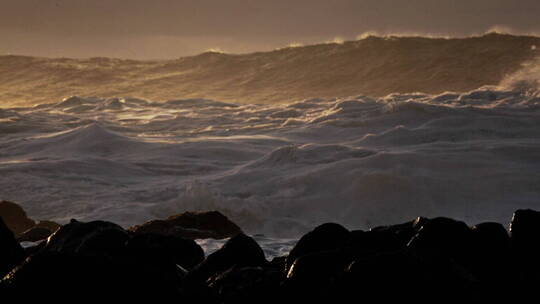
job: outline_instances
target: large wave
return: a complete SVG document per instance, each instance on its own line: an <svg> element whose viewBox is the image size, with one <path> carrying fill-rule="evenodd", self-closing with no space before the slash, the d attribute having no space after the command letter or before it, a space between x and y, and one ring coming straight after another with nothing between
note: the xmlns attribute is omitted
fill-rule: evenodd
<svg viewBox="0 0 540 304"><path fill-rule="evenodd" d="M54 102L70 95L111 97L130 96L159 101L169 100L177 98L203 98L236 103L287 103L310 98L341 98L360 94L379 97L392 93L424 92L430 94L438 94L447 91L470 91L485 85L496 85L518 71L525 73L530 69L522 70L523 65L534 59L539 54L540 38L536 37L489 34L480 37L443 39L412 37L381 37L369 36L356 41L279 49L274 51L240 55L235 55L210 52L195 56L172 60L150 61L140 61L103 58L79 59L55 59L17 56L0 56L0 106L30 105ZM521 82L515 84L524 90L531 83Z"/></svg>
<svg viewBox="0 0 540 304"><path fill-rule="evenodd" d="M420 94L391 94L377 99L364 96L310 99L288 104L268 105L238 104L199 99L173 100L161 103L132 98L94 98L72 97L59 102L32 107L0 109L0 198L17 201L35 218L64 222L73 217L83 220L98 219L112 220L126 226L187 210L221 210L248 231L280 236L292 236L325 221L338 221L353 229L408 220L419 215L430 216L444 215L462 219L472 224L484 220L507 222L515 208L538 208L540 193L540 97L530 91L490 86L462 93Z"/></svg>

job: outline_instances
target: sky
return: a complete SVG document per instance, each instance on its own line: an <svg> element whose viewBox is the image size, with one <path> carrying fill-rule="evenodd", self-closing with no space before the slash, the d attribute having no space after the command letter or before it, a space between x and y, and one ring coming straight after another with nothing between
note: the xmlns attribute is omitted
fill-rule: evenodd
<svg viewBox="0 0 540 304"><path fill-rule="evenodd" d="M293 44L311 44L330 41L353 40L367 33L444 36L448 37L478 35L492 30L521 34L540 34L540 0L314 0L66 0L0 0L0 55L11 54L53 57L114 57L138 59L155 59L176 58L212 50L230 53L243 53L271 50Z"/></svg>

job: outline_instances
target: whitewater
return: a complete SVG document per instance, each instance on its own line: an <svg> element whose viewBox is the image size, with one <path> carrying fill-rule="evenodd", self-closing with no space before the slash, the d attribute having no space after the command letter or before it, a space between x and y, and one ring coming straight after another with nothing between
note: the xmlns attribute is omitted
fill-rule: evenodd
<svg viewBox="0 0 540 304"><path fill-rule="evenodd" d="M406 221L418 216L446 216L464 220L470 224L486 221L508 222L514 210L520 208L539 208L540 199L540 97L531 91L510 89L499 86L487 86L469 92L435 94L392 94L378 98L363 96L327 99L310 99L287 104L269 105L230 103L201 99L183 99L160 102L131 98L70 97L56 103L27 107L0 109L0 198L20 203L32 218L53 220L64 223L73 218L85 221L98 219L116 222L126 227L185 211L219 210L249 233L282 238L292 238L324 222L339 222L351 229L363 229Z"/></svg>

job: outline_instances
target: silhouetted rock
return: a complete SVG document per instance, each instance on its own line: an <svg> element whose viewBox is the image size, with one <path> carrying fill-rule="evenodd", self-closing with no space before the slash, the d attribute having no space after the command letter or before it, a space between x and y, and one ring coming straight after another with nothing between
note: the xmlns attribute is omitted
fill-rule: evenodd
<svg viewBox="0 0 540 304"><path fill-rule="evenodd" d="M204 260L204 251L195 241L171 236L155 234L135 234L126 244L125 252L129 255L137 258L137 259L146 261L146 263L166 265L170 264L174 265L178 265L187 270L191 269Z"/></svg>
<svg viewBox="0 0 540 304"><path fill-rule="evenodd" d="M190 239L203 239L207 238L220 239L232 237L242 232L239 227L218 211L210 211L208 212L187 212L172 216L165 220L153 220L141 225L132 227L129 230L135 233L152 233L175 236Z"/></svg>
<svg viewBox="0 0 540 304"><path fill-rule="evenodd" d="M411 239L415 236L418 231L429 219L423 217L419 217L414 220L400 224L385 226L381 226L370 229L369 231L376 232L387 233L391 233L395 235L394 239L400 243L400 246L406 246Z"/></svg>
<svg viewBox="0 0 540 304"><path fill-rule="evenodd" d="M81 222L72 219L69 224L64 225L49 237L43 250L68 254L95 255L107 255L116 254L123 251L125 244L129 237L127 232L121 227L113 223L103 221Z"/></svg>
<svg viewBox="0 0 540 304"><path fill-rule="evenodd" d="M29 229L20 234L16 239L20 242L35 242L48 238L52 233L49 229L45 228L37 227L33 227Z"/></svg>
<svg viewBox="0 0 540 304"><path fill-rule="evenodd" d="M351 232L351 238L346 242L346 247L349 247L359 253L361 252L366 253L374 253L399 250L407 245L404 242L404 238L402 238L397 234L389 230L374 230L366 231L356 230Z"/></svg>
<svg viewBox="0 0 540 304"><path fill-rule="evenodd" d="M56 302L65 303L79 300L100 302L121 300L121 302L136 301L154 301L180 298L179 281L171 280L155 269L121 258L92 255L76 255L57 252L42 252L30 257L20 266L13 270L2 283L3 295L6 299L20 298L29 301L43 299L52 299Z"/></svg>
<svg viewBox="0 0 540 304"><path fill-rule="evenodd" d="M337 281L331 293L333 299L338 303L345 303L352 297L361 295L362 300L366 302L383 303L401 302L405 299L414 299L414 303L432 303L434 300L439 303L448 303L459 300L464 301L474 299L474 278L462 267L449 257L432 252L425 252L419 255L412 249L404 249L397 251L367 255L352 262L343 274Z"/></svg>
<svg viewBox="0 0 540 304"><path fill-rule="evenodd" d="M331 250L312 252L298 257L290 267L287 273L287 278L283 284L283 292L285 297L295 302L299 301L304 302L318 302L318 300L324 299L329 294L333 284L336 280L353 260L352 255L348 252L341 249Z"/></svg>
<svg viewBox="0 0 540 304"><path fill-rule="evenodd" d="M0 275L8 274L0 283L0 295L7 298L23 295L25 300L37 300L54 292L55 302L67 302L84 296L84 300L92 300L153 301L175 299L184 303L274 303L278 302L327 303L344 303L352 300L364 302L387 302L411 299L418 303L429 302L456 303L473 300L490 301L521 301L535 295L540 278L540 213L532 210L517 210L511 224L511 237L501 224L486 222L469 228L465 223L448 218L418 219L402 224L377 227L367 231L349 231L339 224L329 223L321 225L302 237L288 255L267 261L261 248L252 238L242 233L231 238L219 249L205 258L202 248L193 240L183 239L172 233L128 232L116 224L104 221L80 222L74 220L60 228L45 241L34 247L23 250L8 227L0 220ZM37 225L22 236L41 238L39 229L48 230Z"/></svg>
<svg viewBox="0 0 540 304"><path fill-rule="evenodd" d="M511 246L509 234L505 228L499 223L488 222L475 225L471 228L472 232L473 246L471 247L470 254L472 261L470 268L475 277L479 280L486 300L500 301L502 299L506 298L510 299L511 294L510 290L515 281L510 279L514 276L512 275L511 254Z"/></svg>
<svg viewBox="0 0 540 304"><path fill-rule="evenodd" d="M515 210L510 226L511 241L515 249L520 251L524 254L530 253L536 255L540 249L540 212L528 209L525 210L521 209L516 211Z"/></svg>
<svg viewBox="0 0 540 304"><path fill-rule="evenodd" d="M193 282L205 282L210 277L225 271L234 266L239 267L254 267L265 266L267 263L264 253L260 246L250 237L244 234L239 234L229 240L218 250L211 254L191 271L188 274L188 281Z"/></svg>
<svg viewBox="0 0 540 304"><path fill-rule="evenodd" d="M15 236L31 228L35 225L34 221L27 217L26 212L20 206L15 203L7 201L0 201L0 216L9 229L14 232Z"/></svg>
<svg viewBox="0 0 540 304"><path fill-rule="evenodd" d="M11 230L7 226L0 217L0 279L14 267L20 263L25 257L24 250L16 240Z"/></svg>
<svg viewBox="0 0 540 304"><path fill-rule="evenodd" d="M472 234L471 230L464 222L458 221L449 218L439 217L426 221L409 243L408 247L418 250L435 250L448 256L465 265L470 263L469 253L472 246Z"/></svg>
<svg viewBox="0 0 540 304"><path fill-rule="evenodd" d="M423 272L416 258L402 251L397 252L368 255L354 261L346 268L335 287L335 292L341 301L360 293L363 301L370 302L401 301L406 298L412 299L416 299L419 294L425 296L426 291L421 290L427 286L422 286L421 276Z"/></svg>
<svg viewBox="0 0 540 304"><path fill-rule="evenodd" d="M279 294L280 285L284 277L283 272L277 269L258 267L243 267L241 268L233 267L228 270L212 277L208 281L208 285L215 290L221 299L221 303L274 303L282 301Z"/></svg>
<svg viewBox="0 0 540 304"><path fill-rule="evenodd" d="M302 236L298 242L290 252L287 258L285 272L288 272L290 268L297 258L310 253L336 249L341 247L347 243L351 235L349 231L341 225L333 223L326 223L317 227L312 231Z"/></svg>
<svg viewBox="0 0 540 304"><path fill-rule="evenodd" d="M514 212L512 220L510 224L510 233L512 250L511 265L515 272L512 277L512 282L516 282L515 286L522 298L525 299L528 297L536 297L537 291L540 284L540 251L540 212L528 209L524 210L522 209Z"/></svg>

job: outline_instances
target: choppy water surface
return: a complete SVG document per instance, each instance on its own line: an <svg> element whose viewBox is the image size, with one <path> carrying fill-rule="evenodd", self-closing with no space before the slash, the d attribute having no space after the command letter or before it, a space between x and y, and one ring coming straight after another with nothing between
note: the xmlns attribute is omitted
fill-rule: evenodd
<svg viewBox="0 0 540 304"><path fill-rule="evenodd" d="M503 90L495 87L485 87L468 93L390 95L377 99L362 96L339 99L313 99L285 105L243 105L204 100L175 100L159 103L136 99L108 99L73 97L58 103L28 108L0 109L0 198L19 202L33 218L66 221L71 218L111 220L126 226L188 210L221 210L249 232L282 237L294 236L324 221L337 221L353 229L403 221L420 215L429 216L443 215L463 219L470 223L488 220L507 222L515 208L538 208L540 204L540 99L534 95Z"/></svg>

